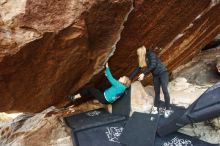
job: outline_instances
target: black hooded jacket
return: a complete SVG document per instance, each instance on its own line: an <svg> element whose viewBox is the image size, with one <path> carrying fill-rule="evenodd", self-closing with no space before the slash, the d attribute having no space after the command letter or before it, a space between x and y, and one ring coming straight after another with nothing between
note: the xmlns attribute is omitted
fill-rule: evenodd
<svg viewBox="0 0 220 146"><path fill-rule="evenodd" d="M164 67L166 66L162 64L160 60L152 50L151 49L146 53L146 57L147 67L144 71L143 73L146 75L149 75L147 74L152 73L153 76L156 76L162 73L163 72L167 71L166 67ZM141 69L141 67L137 67L132 73L129 78L132 80L140 71Z"/></svg>

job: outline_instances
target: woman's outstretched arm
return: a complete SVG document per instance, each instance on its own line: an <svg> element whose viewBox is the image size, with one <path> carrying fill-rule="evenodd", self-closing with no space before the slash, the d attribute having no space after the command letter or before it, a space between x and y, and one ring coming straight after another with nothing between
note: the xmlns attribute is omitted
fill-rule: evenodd
<svg viewBox="0 0 220 146"><path fill-rule="evenodd" d="M142 67L136 67L134 71L130 74L129 79L132 80L133 80L136 75L140 72L141 68Z"/></svg>
<svg viewBox="0 0 220 146"><path fill-rule="evenodd" d="M111 73L109 68L108 63L106 63L106 67L105 74L107 78L111 84L116 86L117 84L118 86L119 81L114 78Z"/></svg>

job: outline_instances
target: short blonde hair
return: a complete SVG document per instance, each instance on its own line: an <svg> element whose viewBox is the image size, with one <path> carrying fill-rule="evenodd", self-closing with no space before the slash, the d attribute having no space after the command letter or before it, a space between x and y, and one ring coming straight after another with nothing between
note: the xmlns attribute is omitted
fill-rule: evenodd
<svg viewBox="0 0 220 146"><path fill-rule="evenodd" d="M125 82L123 84L128 87L131 85L131 80L126 76L122 76L125 78Z"/></svg>
<svg viewBox="0 0 220 146"><path fill-rule="evenodd" d="M140 67L143 68L141 67L146 67L147 66L146 61L146 50L145 46L143 46L137 49L138 60L139 66Z"/></svg>

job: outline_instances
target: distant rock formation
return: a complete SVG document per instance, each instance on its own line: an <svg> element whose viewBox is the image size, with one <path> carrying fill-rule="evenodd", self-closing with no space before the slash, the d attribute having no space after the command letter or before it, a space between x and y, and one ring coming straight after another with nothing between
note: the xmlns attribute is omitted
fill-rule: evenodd
<svg viewBox="0 0 220 146"><path fill-rule="evenodd" d="M188 82L194 84L201 85L217 83L219 80L220 82L220 76L217 69L218 67L218 61L220 54L220 47L216 48L211 48L213 49L203 51L186 64L183 65L179 67L172 72L172 78L182 77L187 79Z"/></svg>

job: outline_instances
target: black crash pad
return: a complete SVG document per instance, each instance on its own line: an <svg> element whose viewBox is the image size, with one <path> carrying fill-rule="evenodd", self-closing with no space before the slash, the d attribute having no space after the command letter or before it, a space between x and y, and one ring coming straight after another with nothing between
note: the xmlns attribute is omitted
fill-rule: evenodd
<svg viewBox="0 0 220 146"><path fill-rule="evenodd" d="M174 122L176 118L177 119L179 118L185 113L186 109L184 107L180 107L173 104L171 104L171 109L174 111L169 118L164 118L163 114L162 117L161 115L158 123L158 126L157 131L158 135L163 136L164 136L164 133L167 133L168 130L172 130L172 129L174 126L175 122ZM165 106L164 102L160 102L160 107L165 108ZM170 126L169 128L167 127L163 127L165 126L163 125ZM173 124L172 124L170 123L174 123Z"/></svg>
<svg viewBox="0 0 220 146"><path fill-rule="evenodd" d="M112 114L119 115L127 116L128 117L130 116L131 106L131 88L128 88L120 98L112 104Z"/></svg>
<svg viewBox="0 0 220 146"><path fill-rule="evenodd" d="M186 108L182 106L178 106L174 104L170 104L170 106L173 111L173 113L171 114L169 118L164 118L164 116L162 116L160 117L159 126L161 123L165 124L163 123L168 123L173 119L179 117L180 117L186 112ZM165 103L162 101L159 102L160 108L162 108L162 114L164 114L165 108Z"/></svg>
<svg viewBox="0 0 220 146"><path fill-rule="evenodd" d="M215 144L211 144L198 139L184 134L177 132L175 132L173 133L161 138L162 137L156 136L155 145L156 146L218 146Z"/></svg>
<svg viewBox="0 0 220 146"><path fill-rule="evenodd" d="M73 115L66 117L64 117L64 119L67 125L71 128L75 130L75 131L84 129L92 127L100 126L103 125L117 121L123 120L127 119L123 116L113 115L109 113L104 109L100 108L102 109L98 109L86 112Z"/></svg>
<svg viewBox="0 0 220 146"><path fill-rule="evenodd" d="M128 121L126 125L122 134L119 139L121 143L122 143L128 146L154 146L154 143L156 132L158 120L159 115L154 115L143 113L134 112L131 117Z"/></svg>
<svg viewBox="0 0 220 146"><path fill-rule="evenodd" d="M120 121L116 121L110 124L106 124L101 126L93 127L82 130L80 130L76 131L72 130L72 134L74 138L75 144L77 146L123 146L119 141L118 139L120 136L126 123L126 120L118 120Z"/></svg>
<svg viewBox="0 0 220 146"><path fill-rule="evenodd" d="M190 123L200 122L208 120L220 116L220 82L211 87L207 90L194 102L193 102L181 116L174 119L168 123L165 123L158 128L157 132L158 132L160 136L164 136L168 134L176 131L180 128Z"/></svg>

